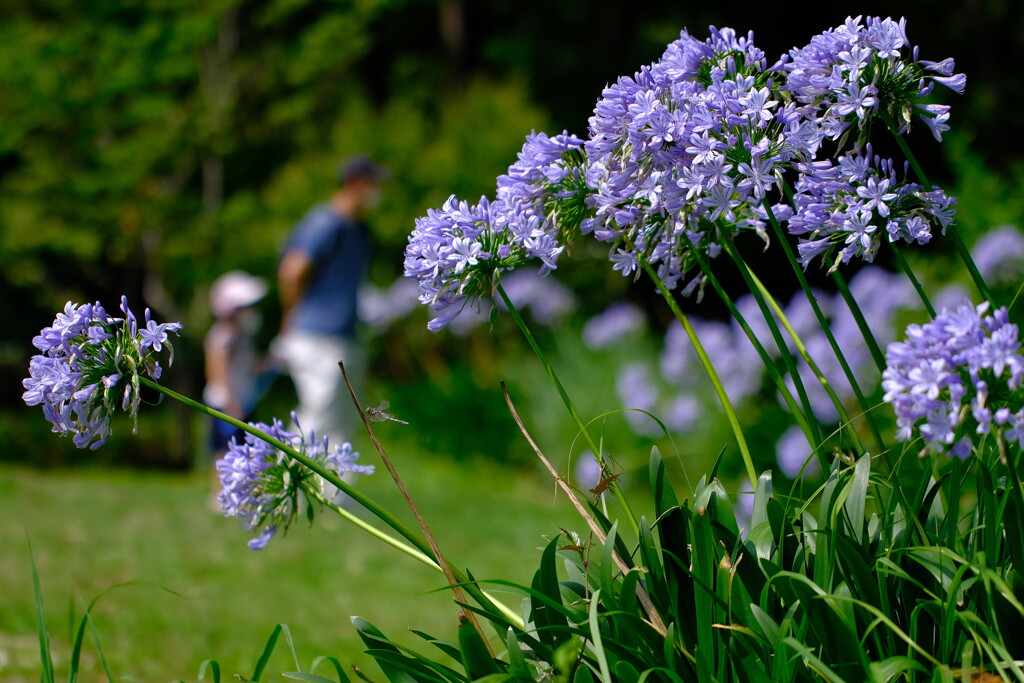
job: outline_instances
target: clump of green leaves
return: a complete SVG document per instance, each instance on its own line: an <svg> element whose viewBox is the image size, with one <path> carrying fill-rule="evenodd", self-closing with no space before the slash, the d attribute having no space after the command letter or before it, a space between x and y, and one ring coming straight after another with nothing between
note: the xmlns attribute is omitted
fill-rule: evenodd
<svg viewBox="0 0 1024 683"><path fill-rule="evenodd" d="M595 506L591 512L608 534L604 544L591 544L575 534L559 535L546 546L532 584L516 588L524 596L525 629L491 618L504 651L491 656L473 629L461 628L459 644L426 639L460 665L446 666L399 647L362 621L356 626L390 680L494 681L756 681L950 681L994 671L1003 680L1024 680L1021 646L1012 635L1024 628L1024 584L1017 570L1024 547L1023 497L1012 466L1002 462L950 460L931 477L920 460L906 459L891 473L873 471L871 458L837 459L824 483L808 498L774 492L770 471L758 478L749 520L740 512L713 471L695 487L692 501L679 501L656 449L649 467L654 520L640 519L638 538L626 539ZM650 597L648 608L637 598L641 592ZM614 557L623 559L628 569L621 571Z"/></svg>

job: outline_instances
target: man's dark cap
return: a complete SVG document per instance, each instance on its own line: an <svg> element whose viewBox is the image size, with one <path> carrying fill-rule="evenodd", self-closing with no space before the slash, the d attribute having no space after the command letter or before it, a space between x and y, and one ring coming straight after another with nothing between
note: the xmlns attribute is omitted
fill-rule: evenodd
<svg viewBox="0 0 1024 683"><path fill-rule="evenodd" d="M387 178L390 174L386 168L375 163L366 156L356 155L346 159L340 164L338 172L338 179L340 184L344 185L355 179L367 179L379 182Z"/></svg>

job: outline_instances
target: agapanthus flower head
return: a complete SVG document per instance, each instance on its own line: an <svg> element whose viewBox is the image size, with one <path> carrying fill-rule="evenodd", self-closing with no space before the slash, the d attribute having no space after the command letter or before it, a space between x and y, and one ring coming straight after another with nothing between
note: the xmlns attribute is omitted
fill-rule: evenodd
<svg viewBox="0 0 1024 683"><path fill-rule="evenodd" d="M121 306L124 318L111 318L100 303L77 305L69 301L50 327L44 328L33 340L33 344L41 353L32 357L29 368L30 376L23 381L23 399L27 405L40 405L55 434L72 434L76 447L96 449L105 443L110 434L110 421L118 405L135 419L140 403L140 376L158 380L162 372L159 357L166 347L169 365L173 362L173 349L168 336L180 332L181 323L156 323L147 307L142 327L128 306L127 297L122 297Z"/></svg>
<svg viewBox="0 0 1024 683"><path fill-rule="evenodd" d="M1016 427L1024 427L1024 411L1018 392L1024 374L1024 358L1021 354L1017 326L1009 322L1006 309L1001 308L987 315L988 302L975 306L965 302L954 309L944 308L929 324L908 326L905 340L889 344L886 355L887 366L883 374L884 400L893 405L897 418L897 438L907 442L919 434L926 446L962 457L969 454L976 436L1006 428L1004 434L1008 440L1019 442L1024 433Z"/></svg>
<svg viewBox="0 0 1024 683"><path fill-rule="evenodd" d="M658 61L606 88L590 120L590 138L585 146L590 166L586 178L592 192L588 200L595 215L583 223L583 231L612 244L610 256L625 276L636 272L632 262L642 257L657 268L658 276L671 287L683 286L685 292L701 291L702 278L687 275L694 263L691 248L710 259L720 252L721 233L750 229L762 235L768 218L763 202L780 187L782 172L796 161L812 157L821 139L775 92L781 75L768 68L762 52L753 45L752 34L740 38L734 30L711 27L709 39L701 42L684 31Z"/></svg>
<svg viewBox="0 0 1024 683"><path fill-rule="evenodd" d="M303 464L293 460L281 450L259 437L246 432L241 442L237 437L230 442L227 453L217 461L216 468L221 484L218 500L225 516L241 519L246 529L257 535L247 543L252 550L261 550L278 531L285 532L293 521L304 501L311 519L315 508L324 501L324 480ZM272 424L250 423L258 430L341 476L347 473L371 474L374 466L356 464L358 455L347 442L332 448L326 438L320 440L311 432L305 436L288 431L280 420L275 419Z"/></svg>
<svg viewBox="0 0 1024 683"><path fill-rule="evenodd" d="M557 261L569 242L579 233L580 225L588 211L585 202L588 191L584 178L582 140L564 132L552 138L540 132L529 135L518 159L497 182L497 199L493 202L484 197L473 207L452 195L440 210L430 209L426 217L418 218L405 253L405 276L417 279L420 291L420 301L439 313L428 326L433 332L443 328L469 305L478 304L481 297L492 295L499 273L520 267L534 259L540 263L538 272L543 275L557 268Z"/></svg>
<svg viewBox="0 0 1024 683"><path fill-rule="evenodd" d="M938 140L947 128L949 106L924 103L937 82L957 92L963 92L966 80L964 74L955 74L953 59L934 62L918 60L918 49L911 45L907 37L905 19L869 17L863 22L860 15L813 38L808 45L790 51L782 67L787 74L784 88L803 108L803 114L819 122L826 136L835 141L854 128L859 139L867 134L872 119L885 114L902 134L908 130L915 114L923 121Z"/></svg>
<svg viewBox="0 0 1024 683"><path fill-rule="evenodd" d="M563 130L562 134L551 137L542 132L529 135L515 163L510 166L507 173L497 178L497 198L510 205L517 204L524 214L545 216L547 207L557 199L564 199L586 189L581 173L583 140Z"/></svg>
<svg viewBox="0 0 1024 683"><path fill-rule="evenodd" d="M527 211L520 202L490 201L484 196L477 205L470 206L452 196L440 210L430 209L426 217L418 218L405 253L405 276L417 279L420 293L419 300L438 313L428 326L431 331L437 331L446 325L468 305L478 302L482 296L491 296L500 272L516 269L536 258L541 264L539 271L544 274L555 268L557 260L565 247L560 243L549 222L543 216Z"/></svg>
<svg viewBox="0 0 1024 683"><path fill-rule="evenodd" d="M898 177L892 161L873 155L871 145L860 152L840 156L836 161L822 160L797 165L799 173L794 198L795 214L788 219L788 232L800 236L799 260L805 267L819 255L837 251L832 270L856 257L871 263L882 242L928 243L936 229L943 233L953 222L955 200L938 189L928 190L916 183Z"/></svg>

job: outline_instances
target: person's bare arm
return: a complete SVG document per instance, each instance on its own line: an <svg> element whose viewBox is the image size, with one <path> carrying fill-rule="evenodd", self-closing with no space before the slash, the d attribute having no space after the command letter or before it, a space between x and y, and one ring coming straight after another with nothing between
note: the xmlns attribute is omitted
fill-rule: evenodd
<svg viewBox="0 0 1024 683"><path fill-rule="evenodd" d="M207 388L205 398L217 408L230 415L239 419L244 418L243 409L236 396L232 394L232 389L228 374L231 360L231 343L222 329L218 329L215 333L208 335L204 345Z"/></svg>
<svg viewBox="0 0 1024 683"><path fill-rule="evenodd" d="M305 291L313 271L314 264L308 255L302 251L292 250L285 254L280 264L278 272L279 295L282 307L282 330L287 330L291 311L300 299Z"/></svg>

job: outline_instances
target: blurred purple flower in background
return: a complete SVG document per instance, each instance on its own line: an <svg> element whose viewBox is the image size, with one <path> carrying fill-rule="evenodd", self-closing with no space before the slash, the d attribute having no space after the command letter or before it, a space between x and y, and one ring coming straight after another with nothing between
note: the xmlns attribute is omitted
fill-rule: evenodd
<svg viewBox="0 0 1024 683"><path fill-rule="evenodd" d="M637 411L644 411L657 415L658 389L649 367L642 362L633 361L620 368L616 380L616 388L622 405L625 410L624 417L636 433L647 436L657 436L661 434L660 428L649 416Z"/></svg>
<svg viewBox="0 0 1024 683"><path fill-rule="evenodd" d="M692 325L695 332L716 370L728 396L735 403L739 403L748 398L760 388L765 367L750 341L744 334L736 335L731 325L723 321L694 319ZM692 346L687 346L687 352L692 355L687 365L694 368L699 368ZM704 382L703 376L685 378L684 383Z"/></svg>
<svg viewBox="0 0 1024 683"><path fill-rule="evenodd" d="M986 232L977 240L971 252L976 265L983 278L994 284L1014 284L1019 282L1024 270L1024 234L1014 225L1004 225Z"/></svg>
<svg viewBox="0 0 1024 683"><path fill-rule="evenodd" d="M563 284L551 275L543 276L532 270L517 270L502 277L501 281L509 298L520 311L528 310L535 321L543 325L551 325L556 324L575 311L578 305L577 297ZM504 309L503 301L498 301L499 308Z"/></svg>
<svg viewBox="0 0 1024 683"><path fill-rule="evenodd" d="M805 477L814 476L820 472L820 466L817 458L813 457L813 450L804 433L798 426L792 426L779 437L776 447L776 457L780 471L790 479L796 479L802 471Z"/></svg>
<svg viewBox="0 0 1024 683"><path fill-rule="evenodd" d="M573 469L573 474L577 487L587 490L595 489L601 480L601 467L592 451L587 450L580 453L576 460L576 463Z"/></svg>
<svg viewBox="0 0 1024 683"><path fill-rule="evenodd" d="M964 301L970 299L970 290L961 283L952 283L945 286L941 287L935 295L931 296L931 300L934 308L938 311L955 308Z"/></svg>
<svg viewBox="0 0 1024 683"><path fill-rule="evenodd" d="M418 288L416 282L406 277L399 277L386 288L380 288L369 284L361 288L359 304L361 319L378 331L386 329L396 322L406 317L418 306L417 295Z"/></svg>
<svg viewBox="0 0 1024 683"><path fill-rule="evenodd" d="M696 427L701 417L702 413L700 402L696 397L686 394L678 394L670 399L664 411L663 419L667 427L678 432L685 432L690 431Z"/></svg>
<svg viewBox="0 0 1024 683"><path fill-rule="evenodd" d="M867 265L850 280L849 287L879 345L884 346L895 338L895 320L900 311L913 309L916 304L914 291L906 279L877 267ZM851 310L842 296L816 292L816 299L850 368L865 392L879 380L879 372ZM785 308L785 313L813 359L841 401L853 401L856 396L829 342L804 295L797 293ZM802 358L797 357L797 369L815 417L823 423L835 423L840 418L837 409L811 369ZM790 376L785 380L791 391L795 392L795 384ZM791 340L787 340L794 355L796 350Z"/></svg>
<svg viewBox="0 0 1024 683"><path fill-rule="evenodd" d="M660 367L661 373L665 380L671 383L680 384L684 382L690 369L692 350L691 344L683 328L679 325L670 325L664 336L662 352L660 358Z"/></svg>
<svg viewBox="0 0 1024 683"><path fill-rule="evenodd" d="M619 302L609 306L606 310L587 321L582 329L582 337L586 346L592 350L597 350L609 347L621 341L628 336L643 330L645 323L643 312L636 306L628 302Z"/></svg>

